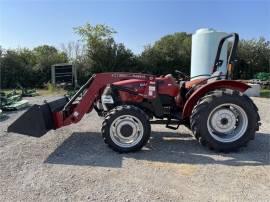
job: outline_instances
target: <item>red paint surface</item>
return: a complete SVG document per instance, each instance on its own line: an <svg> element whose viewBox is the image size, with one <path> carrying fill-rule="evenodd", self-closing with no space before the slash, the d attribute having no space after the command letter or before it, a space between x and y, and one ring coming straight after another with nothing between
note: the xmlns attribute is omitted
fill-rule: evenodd
<svg viewBox="0 0 270 202"><path fill-rule="evenodd" d="M178 95L179 91L179 86L176 82L175 78L170 75L166 75L165 77L159 77L156 79L159 84L158 87L158 93L161 94L170 95L168 96L176 97Z"/></svg>
<svg viewBox="0 0 270 202"><path fill-rule="evenodd" d="M157 94L164 94L169 95L173 97L179 98L179 87L174 78L170 74L164 77L160 77L156 78L155 76L146 74L122 73L102 73L94 75L95 79L93 81L85 92L81 100L72 104L67 112L62 111L53 113L53 116L55 124L55 128L57 128L79 122L85 114L92 111L94 102L100 98L105 87L110 84L126 87L135 92L139 95L134 95L124 91L119 92L121 98L123 102L141 102L145 99L155 99ZM220 80L222 81L217 81L205 84L200 87L193 92L186 102L181 104L181 106L184 105L182 116L185 120L190 116L193 108L199 99L208 92L217 89L230 89L237 90L243 92L250 87L248 85L238 81L224 80Z"/></svg>
<svg viewBox="0 0 270 202"><path fill-rule="evenodd" d="M71 108L68 112L56 112L53 114L55 123L55 128L59 128L63 126L69 125L72 123L76 123L80 121L85 114L91 112L93 107L93 103L98 99L99 99L105 87L109 84L116 82L130 79L141 80L147 81L147 85L151 81L155 81L155 76L146 74L126 73L102 73L94 75L94 80L84 94L81 100L77 104L73 104ZM148 89L146 86L144 94L144 97L148 99L155 99L156 93L149 95Z"/></svg>
<svg viewBox="0 0 270 202"><path fill-rule="evenodd" d="M194 92L191 95L185 103L183 111L182 116L184 119L188 119L190 116L195 105L201 97L205 95L207 92L212 91L218 89L229 89L236 90L242 92L246 91L249 87L250 88L247 84L237 81L229 80L221 80L213 82L203 85L200 87Z"/></svg>

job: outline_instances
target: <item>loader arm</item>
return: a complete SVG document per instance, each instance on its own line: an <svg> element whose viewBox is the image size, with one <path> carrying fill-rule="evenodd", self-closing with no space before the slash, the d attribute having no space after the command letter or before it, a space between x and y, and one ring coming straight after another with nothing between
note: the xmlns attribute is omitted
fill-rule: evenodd
<svg viewBox="0 0 270 202"><path fill-rule="evenodd" d="M64 107L63 110L53 113L54 122L55 128L57 128L79 122L85 114L91 112L93 108L94 104L96 100L100 99L100 98L105 87L108 85L118 81L130 79L138 79L147 80L150 86L150 81L154 82L156 76L146 74L126 73L100 73L92 76L81 88L69 101ZM155 98L155 94L149 97L147 92L146 92L140 96L146 97L151 99ZM83 94L80 101L76 103L76 98L81 94Z"/></svg>
<svg viewBox="0 0 270 202"><path fill-rule="evenodd" d="M79 122L83 117L87 113L91 112L94 106L95 101L97 101L101 96L106 86L111 84L115 82L130 79L139 79L147 81L147 86L144 93L138 95L148 99L154 99L156 96L156 92L152 90L156 84L155 80L155 76L147 74L131 73L125 73L118 72L114 73L104 73L94 74L77 92L69 101L67 98L62 98L55 100L51 102L46 102L42 105L34 105L20 117L8 127L8 132L14 132L27 135L36 137L40 137L47 133L50 129L55 129L75 123ZM82 95L81 99L77 98ZM151 89L151 93L149 93L150 89Z"/></svg>
<svg viewBox="0 0 270 202"><path fill-rule="evenodd" d="M59 128L63 126L69 125L72 123L76 123L80 121L85 114L91 112L93 108L94 104L96 100L100 99L100 98L105 87L108 85L118 81L130 79L138 79L147 80L150 84L150 81L155 81L155 76L146 74L126 73L100 73L92 76L79 90L69 101L64 107L63 110L53 113L54 122L55 128ZM156 98L154 94L149 97L147 92L140 96L143 96L151 99ZM83 94L81 99L76 104L76 100L80 94Z"/></svg>

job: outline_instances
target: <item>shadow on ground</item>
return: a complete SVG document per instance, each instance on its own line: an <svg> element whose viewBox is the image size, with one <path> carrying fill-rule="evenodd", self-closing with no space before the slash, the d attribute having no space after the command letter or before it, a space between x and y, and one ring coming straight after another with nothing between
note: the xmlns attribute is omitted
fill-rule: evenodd
<svg viewBox="0 0 270 202"><path fill-rule="evenodd" d="M270 134L261 133L257 133L255 140L250 142L248 146L240 149L239 151L230 153L217 153L210 151L198 144L196 140L192 138L189 134L181 134L174 132L152 132L152 137L149 142L143 150L138 152L125 154L120 154L111 150L104 144L100 133L90 132L84 133L78 132L73 134L60 145L45 161L45 163L54 164L76 165L110 167L121 167L123 159L132 158L138 160L143 160L157 162L195 164L218 164L232 166L240 166L247 165L252 166L269 165L269 156L270 150L269 146L270 138Z"/></svg>

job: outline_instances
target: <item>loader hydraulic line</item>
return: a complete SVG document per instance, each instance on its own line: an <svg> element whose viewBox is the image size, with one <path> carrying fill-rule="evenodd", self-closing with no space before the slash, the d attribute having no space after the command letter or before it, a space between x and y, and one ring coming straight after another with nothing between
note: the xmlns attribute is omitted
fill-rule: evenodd
<svg viewBox="0 0 270 202"><path fill-rule="evenodd" d="M90 78L75 94L68 102L65 106L64 105L63 111L66 111L67 107L68 107L79 97L81 93L83 93L84 90L89 87L90 83L91 84L95 77L95 75L94 75L91 77Z"/></svg>

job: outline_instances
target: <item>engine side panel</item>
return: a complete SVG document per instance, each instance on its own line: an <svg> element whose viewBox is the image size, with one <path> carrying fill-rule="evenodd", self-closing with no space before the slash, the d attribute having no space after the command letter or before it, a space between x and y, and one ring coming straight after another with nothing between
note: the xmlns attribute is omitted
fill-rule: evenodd
<svg viewBox="0 0 270 202"><path fill-rule="evenodd" d="M158 90L158 94L168 95L172 97L176 97L178 95L179 91L179 86L176 82L174 78L171 76L167 76L165 77L161 77L157 78Z"/></svg>
<svg viewBox="0 0 270 202"><path fill-rule="evenodd" d="M127 92L121 91L120 89L119 94L119 96L122 102L134 102L138 103L143 101L144 98L142 96L138 95L133 95Z"/></svg>
<svg viewBox="0 0 270 202"><path fill-rule="evenodd" d="M135 92L135 94L133 94L129 92L120 89L118 92L118 94L122 102L142 102L144 98L142 95L145 93L146 87L148 83L149 82L145 80L133 79L128 79L130 80L126 80L113 83L113 86L123 87L124 88L131 91L131 92Z"/></svg>

